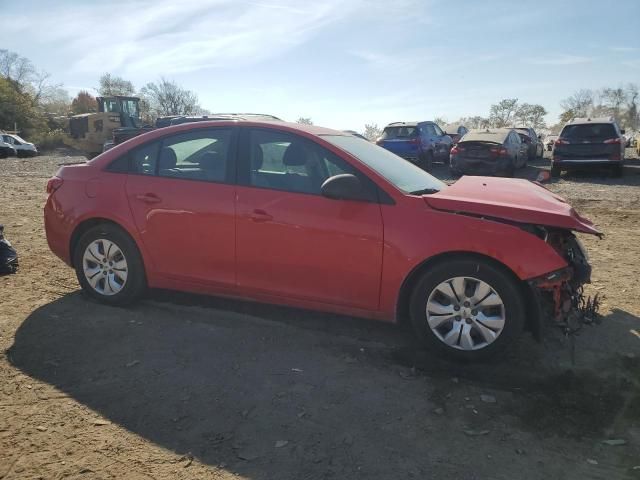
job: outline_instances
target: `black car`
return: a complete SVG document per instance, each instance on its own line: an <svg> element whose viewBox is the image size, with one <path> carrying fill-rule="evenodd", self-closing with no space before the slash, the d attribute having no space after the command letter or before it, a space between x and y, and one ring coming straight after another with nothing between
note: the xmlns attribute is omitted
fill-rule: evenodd
<svg viewBox="0 0 640 480"><path fill-rule="evenodd" d="M450 168L452 173L457 175L466 174L494 175L498 174L508 176L512 176L515 170L526 165L527 157L527 145L522 142L518 134L512 129L503 128L499 129L473 130L468 133L450 150Z"/></svg>
<svg viewBox="0 0 640 480"><path fill-rule="evenodd" d="M559 176L563 170L590 167L605 167L611 169L613 174L617 176L622 175L625 151L624 130L621 130L613 118L579 118L573 120L565 125L554 145L552 156L551 171L551 176Z"/></svg>
<svg viewBox="0 0 640 480"><path fill-rule="evenodd" d="M444 131L452 140L454 144L458 142L463 136L470 131L464 126L454 124L452 125L445 126Z"/></svg>
<svg viewBox="0 0 640 480"><path fill-rule="evenodd" d="M544 145L541 136L537 135L533 128L523 127L514 128L520 136L522 141L526 142L528 149L528 159L531 160L542 158L544 154Z"/></svg>

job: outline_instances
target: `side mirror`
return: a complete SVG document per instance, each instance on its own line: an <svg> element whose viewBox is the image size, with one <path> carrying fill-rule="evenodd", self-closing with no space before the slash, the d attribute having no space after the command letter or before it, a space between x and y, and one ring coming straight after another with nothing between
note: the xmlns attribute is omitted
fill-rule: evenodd
<svg viewBox="0 0 640 480"><path fill-rule="evenodd" d="M371 195L366 190L358 178L351 174L341 174L330 177L322 184L321 189L322 195L330 199L360 201L372 201Z"/></svg>
<svg viewBox="0 0 640 480"><path fill-rule="evenodd" d="M542 135L538 135L537 139L538 138L540 140L544 139L543 138Z"/></svg>

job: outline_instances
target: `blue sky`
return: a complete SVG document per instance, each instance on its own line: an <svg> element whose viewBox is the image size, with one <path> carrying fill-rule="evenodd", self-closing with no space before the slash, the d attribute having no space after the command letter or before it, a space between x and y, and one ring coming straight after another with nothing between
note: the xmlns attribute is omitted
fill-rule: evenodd
<svg viewBox="0 0 640 480"><path fill-rule="evenodd" d="M517 2L502 0L469 1L403 0L325 0L321 1L265 0L86 0L0 0L2 19L0 46L30 58L35 65L51 73L53 81L63 83L71 93L96 87L101 73L108 71L131 80L138 88L163 76L197 92L202 106L214 112L243 111L270 113L292 121L301 116L311 117L316 124L337 128L363 129L364 124L443 117L451 121L461 116L486 115L491 104L503 98L518 97L522 102L541 103L550 113L546 121L556 123L560 100L579 89L618 85L630 82L640 83L640 0L587 1L583 0Z"/></svg>

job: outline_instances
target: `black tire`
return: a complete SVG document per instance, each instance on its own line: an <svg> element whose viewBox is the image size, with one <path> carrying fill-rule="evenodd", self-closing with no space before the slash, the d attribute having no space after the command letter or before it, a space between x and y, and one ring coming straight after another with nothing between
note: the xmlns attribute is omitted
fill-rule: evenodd
<svg viewBox="0 0 640 480"><path fill-rule="evenodd" d="M419 155L418 164L419 167L428 172L431 172L433 167L433 155L431 152L427 152Z"/></svg>
<svg viewBox="0 0 640 480"><path fill-rule="evenodd" d="M503 353L515 344L524 327L525 319L525 302L518 281L513 275L488 261L467 256L462 256L458 259L440 263L431 268L420 277L413 290L410 300L410 316L413 327L419 338L427 348L432 349L453 360L470 361L483 360ZM444 343L428 325L426 312L429 297L440 284L456 277L470 277L486 283L498 294L503 303L504 325L502 330L494 340L483 347L473 350L466 350L455 348ZM473 286L473 281L469 281L467 285ZM451 332L455 329L452 323Z"/></svg>
<svg viewBox="0 0 640 480"><path fill-rule="evenodd" d="M560 167L552 165L550 171L551 178L552 177L556 178L560 177L561 173L561 171Z"/></svg>
<svg viewBox="0 0 640 480"><path fill-rule="evenodd" d="M89 297L102 303L121 306L130 304L140 297L146 289L146 278L144 266L140 253L135 243L127 233L120 228L112 224L105 223L92 228L85 232L80 238L73 253L73 260L78 280L85 294ZM126 261L127 271L126 279L117 293L110 295L100 293L90 285L84 271L84 262L83 258L88 246L97 240L103 239L114 243L121 251Z"/></svg>

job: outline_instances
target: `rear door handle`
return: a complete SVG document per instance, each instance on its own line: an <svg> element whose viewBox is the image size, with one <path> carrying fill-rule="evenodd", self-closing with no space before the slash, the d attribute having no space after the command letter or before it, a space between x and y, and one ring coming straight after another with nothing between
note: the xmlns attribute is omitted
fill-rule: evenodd
<svg viewBox="0 0 640 480"><path fill-rule="evenodd" d="M255 209L250 216L251 219L256 222L265 222L273 220L273 216L272 216L265 211L261 209Z"/></svg>
<svg viewBox="0 0 640 480"><path fill-rule="evenodd" d="M136 199L149 204L161 202L161 198L156 195L152 193L147 193L145 194L140 194L136 195Z"/></svg>

